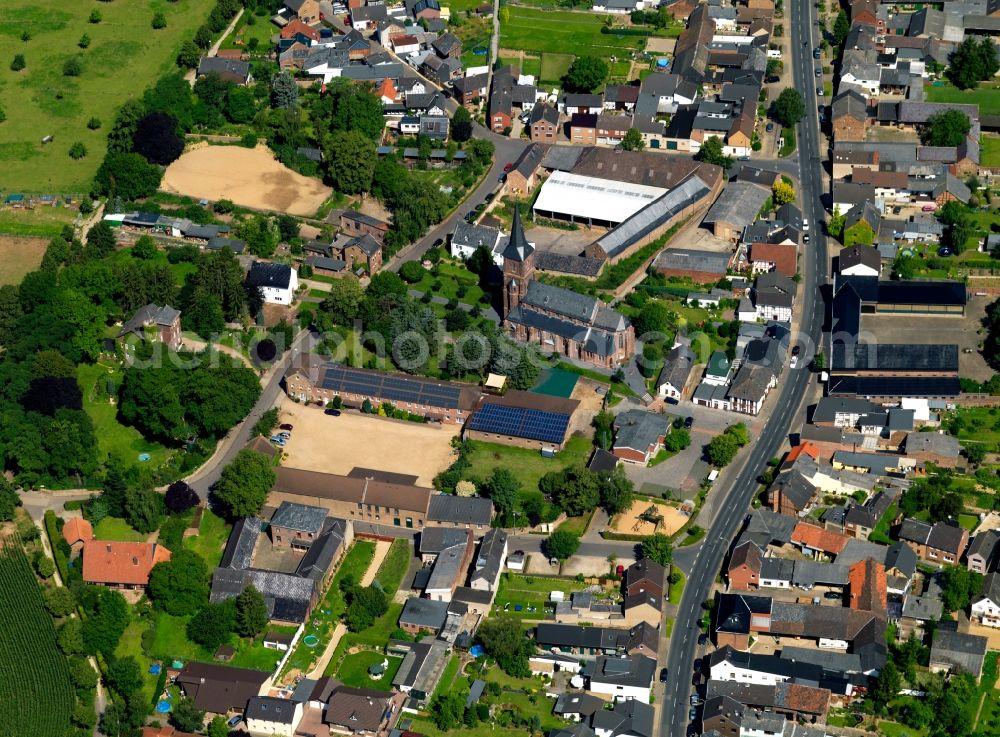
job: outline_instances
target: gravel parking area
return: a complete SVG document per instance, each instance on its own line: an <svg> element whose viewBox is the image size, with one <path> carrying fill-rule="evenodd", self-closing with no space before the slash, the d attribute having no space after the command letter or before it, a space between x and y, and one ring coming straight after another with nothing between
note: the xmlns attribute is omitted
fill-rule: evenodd
<svg viewBox="0 0 1000 737"><path fill-rule="evenodd" d="M280 423L293 423L294 429L285 449L286 458L281 462L285 466L321 472L346 475L356 467L374 469L418 476L417 484L429 487L435 475L453 462L455 457L450 441L460 431L457 426L436 426L392 420L345 411L339 417L327 416L319 407L301 405L283 396L280 407Z"/></svg>

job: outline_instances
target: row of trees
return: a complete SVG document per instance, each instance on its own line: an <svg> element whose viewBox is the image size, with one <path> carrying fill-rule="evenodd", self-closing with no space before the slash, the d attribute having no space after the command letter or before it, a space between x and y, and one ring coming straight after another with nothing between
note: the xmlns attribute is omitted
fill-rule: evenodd
<svg viewBox="0 0 1000 737"><path fill-rule="evenodd" d="M729 427L722 433L714 437L704 448L706 460L715 466L721 468L726 466L733 460L740 449L749 443L750 437L746 426L742 423L738 423Z"/></svg>

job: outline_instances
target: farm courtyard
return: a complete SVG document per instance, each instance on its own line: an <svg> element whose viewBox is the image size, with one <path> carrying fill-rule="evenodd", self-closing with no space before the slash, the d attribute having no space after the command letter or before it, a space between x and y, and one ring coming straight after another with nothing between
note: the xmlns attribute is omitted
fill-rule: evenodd
<svg viewBox="0 0 1000 737"><path fill-rule="evenodd" d="M335 474L348 474L354 467L374 469L418 476L417 484L429 487L434 476L453 462L455 455L450 443L459 428L452 426L437 426L393 420L345 411L339 417L327 416L319 407L297 404L284 396L281 403L280 418L281 423L291 423L296 427L285 449L284 466Z"/></svg>

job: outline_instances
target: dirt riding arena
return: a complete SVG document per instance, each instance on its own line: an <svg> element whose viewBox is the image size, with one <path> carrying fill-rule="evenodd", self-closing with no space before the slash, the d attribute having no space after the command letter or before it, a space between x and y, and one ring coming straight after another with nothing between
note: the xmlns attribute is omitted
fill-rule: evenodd
<svg viewBox="0 0 1000 737"><path fill-rule="evenodd" d="M627 511L614 517L611 528L613 532L623 534L648 536L658 532L669 536L677 532L688 520L689 516L677 508L664 503L659 503L641 499L635 499ZM656 513L662 516L662 520L658 525L651 521L640 518L651 506L656 508Z"/></svg>
<svg viewBox="0 0 1000 737"><path fill-rule="evenodd" d="M193 147L167 168L161 188L167 191L212 201L228 199L239 205L255 209L278 211L294 215L312 216L333 191L316 179L303 176L282 165L265 145L250 149L237 146L206 146Z"/></svg>
<svg viewBox="0 0 1000 737"><path fill-rule="evenodd" d="M286 458L281 462L284 466L328 473L346 475L355 467L374 469L418 476L417 485L430 487L434 476L453 462L455 458L450 442L460 429L456 426L436 426L393 420L345 411L338 417L325 415L320 407L298 404L284 397L280 406L280 423L292 423L295 427L285 448Z"/></svg>

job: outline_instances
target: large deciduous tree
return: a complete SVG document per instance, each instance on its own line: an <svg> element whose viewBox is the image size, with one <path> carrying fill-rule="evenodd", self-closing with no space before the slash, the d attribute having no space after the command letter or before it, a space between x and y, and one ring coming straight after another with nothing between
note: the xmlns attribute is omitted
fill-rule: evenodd
<svg viewBox="0 0 1000 737"><path fill-rule="evenodd" d="M563 79L564 88L569 92L590 93L602 85L607 78L609 71L608 65L603 59L593 56L577 56L571 64Z"/></svg>
<svg viewBox="0 0 1000 737"><path fill-rule="evenodd" d="M253 516L259 513L276 478L272 463L268 457L249 449L245 449L240 451L234 459L223 471L213 492L229 518L234 519Z"/></svg>
<svg viewBox="0 0 1000 737"><path fill-rule="evenodd" d="M357 194L369 191L372 185L372 180L378 159L373 141L358 130L336 131L329 136L324 147L324 151L328 174L332 184L338 191L349 194Z"/></svg>
<svg viewBox="0 0 1000 737"><path fill-rule="evenodd" d="M774 106L774 115L776 120L785 127L792 127L798 123L805 115L805 103L801 94L798 90L792 87L788 87L783 90L775 101Z"/></svg>
<svg viewBox="0 0 1000 737"><path fill-rule="evenodd" d="M490 657L494 659L502 670L509 675L516 678L528 677L530 673L528 655L534 651L531 641L525 637L518 618L500 616L489 618L483 622L477 633L477 639Z"/></svg>
<svg viewBox="0 0 1000 737"><path fill-rule="evenodd" d="M177 118L166 112L151 112L138 121L133 139L133 150L146 158L149 162L165 166L171 163L180 156L184 148L184 141L177 133L178 123Z"/></svg>
<svg viewBox="0 0 1000 737"><path fill-rule="evenodd" d="M173 616L183 616L192 614L204 607L208 600L209 588L207 567L204 560L194 551L183 549L172 552L171 560L159 563L152 568L149 578L148 594L155 607Z"/></svg>

